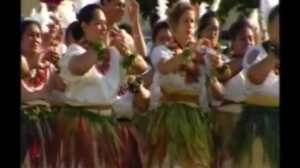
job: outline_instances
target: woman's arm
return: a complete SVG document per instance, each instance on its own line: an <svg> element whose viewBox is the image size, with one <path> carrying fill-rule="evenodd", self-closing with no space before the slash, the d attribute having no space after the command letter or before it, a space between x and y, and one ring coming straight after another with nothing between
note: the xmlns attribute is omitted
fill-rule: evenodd
<svg viewBox="0 0 300 168"><path fill-rule="evenodd" d="M230 69L229 65L225 64L223 59L221 55L212 55L209 57L210 61L212 68L211 66L211 71L212 75L216 77L218 81L225 83L226 80L230 79L232 75L231 68ZM238 64L237 61L235 65L232 65L233 68L238 69ZM236 67L233 67L234 66Z"/></svg>
<svg viewBox="0 0 300 168"><path fill-rule="evenodd" d="M210 83L209 88L211 92L214 99L218 101L220 101L224 99L224 88L222 84L222 83L219 82L216 77L211 77L210 81L209 81Z"/></svg>
<svg viewBox="0 0 300 168"><path fill-rule="evenodd" d="M140 87L140 92L134 95L133 101L133 105L141 112L145 112L149 109L150 103L150 91L146 89L143 85L138 86Z"/></svg>
<svg viewBox="0 0 300 168"><path fill-rule="evenodd" d="M61 92L64 92L66 88L66 84L64 83L62 78L58 75L60 74L54 72L54 73L51 74L49 81L49 86L50 90L57 90Z"/></svg>
<svg viewBox="0 0 300 168"><path fill-rule="evenodd" d="M92 67L93 66L98 62L97 54L95 50L91 48L89 48L84 54L77 56L73 56L70 61L68 67L70 71L73 75L82 76L89 71Z"/></svg>
<svg viewBox="0 0 300 168"><path fill-rule="evenodd" d="M144 74L140 75L143 81L144 85L145 89L146 87L148 90L151 85L153 81L155 71L152 67L148 69Z"/></svg>
<svg viewBox="0 0 300 168"><path fill-rule="evenodd" d="M135 23L134 22L133 31L133 38L136 49L136 50L141 56L145 57L147 53L147 49L145 41L143 35L141 27L139 22Z"/></svg>
<svg viewBox="0 0 300 168"><path fill-rule="evenodd" d="M140 24L139 17L139 5L137 1L135 0L130 0L129 13L130 16L133 21L132 25L133 29L133 38L135 47L137 52L143 57L145 57L147 53L146 43L145 42L142 31Z"/></svg>
<svg viewBox="0 0 300 168"><path fill-rule="evenodd" d="M149 67L149 66L143 57L139 55L137 55L136 59L135 57L135 62L133 66L134 67L129 68L127 72L128 75L138 75L144 73ZM123 58L126 59L126 58L127 57ZM129 55L131 54L126 54Z"/></svg>
<svg viewBox="0 0 300 168"><path fill-rule="evenodd" d="M258 85L263 83L264 82L271 71L274 70L275 66L277 65L279 61L278 58L272 55L268 55L267 57L255 64L251 66L250 67L247 72L247 77L251 83L256 84Z"/></svg>
<svg viewBox="0 0 300 168"><path fill-rule="evenodd" d="M243 59L241 58L237 58L239 59L235 59L231 61L228 63L227 64L229 68L230 73L229 74L219 78L218 79L220 82L225 83L229 80L234 76L238 74L242 69L243 68L242 63Z"/></svg>
<svg viewBox="0 0 300 168"><path fill-rule="evenodd" d="M179 57L173 57L169 59L163 58L160 60L157 66L158 69L160 73L164 74L168 74L173 72L179 70L183 63L183 62L182 58L178 56Z"/></svg>

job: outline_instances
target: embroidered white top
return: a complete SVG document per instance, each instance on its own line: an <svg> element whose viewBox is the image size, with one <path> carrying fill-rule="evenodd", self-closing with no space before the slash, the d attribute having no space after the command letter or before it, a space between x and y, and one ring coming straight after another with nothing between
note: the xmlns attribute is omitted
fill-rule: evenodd
<svg viewBox="0 0 300 168"><path fill-rule="evenodd" d="M122 58L120 54L116 48L112 47L109 48L110 56L109 68L107 72L103 75L97 68L95 64L87 73L82 76L77 76L72 74L69 69L69 62L72 57L75 57L85 53L86 50L82 47L76 44L71 44L68 48L66 53L64 57L60 60L59 65L61 69L61 75L67 87L65 94L67 104L77 106L99 106L103 105L112 104L116 99L117 93L125 75L125 71L121 68L120 64L122 60Z"/></svg>
<svg viewBox="0 0 300 168"><path fill-rule="evenodd" d="M133 105L133 99L134 95L127 90L125 94L117 97L116 101L114 101L113 106L114 112L116 113L117 117L125 117L131 119L134 115L135 109Z"/></svg>
<svg viewBox="0 0 300 168"><path fill-rule="evenodd" d="M224 89L225 91L224 96L225 100L229 100L235 102L240 102L244 101L245 95L245 73L243 70L240 72L229 80L229 81L224 84Z"/></svg>
<svg viewBox="0 0 300 168"><path fill-rule="evenodd" d="M280 93L279 88L279 75L277 75L273 72L270 72L263 84L259 85L256 85L252 83L248 80L245 81L247 81L246 86L247 84L247 90L246 94L253 93L261 93L263 94L275 96L279 96ZM253 65L259 62L268 56L266 52L262 46L258 46L260 47L253 47L249 48L245 55L243 63L243 65L246 69L246 71Z"/></svg>
<svg viewBox="0 0 300 168"><path fill-rule="evenodd" d="M204 68L201 64L200 67L200 71L199 82L195 83L187 84L185 81L185 77L178 73L170 73L165 75L160 73L157 68L157 66L161 59L169 59L173 57L173 53L166 46L162 45L154 48L151 54L150 58L151 62L155 69L158 74L158 85L161 87L170 87L175 88L180 90L184 90L198 92L200 97L200 104L201 107L206 108L208 107L208 99L209 101L207 90L205 85L206 81L206 79L204 73L205 72ZM200 96L200 92L201 92L201 96Z"/></svg>

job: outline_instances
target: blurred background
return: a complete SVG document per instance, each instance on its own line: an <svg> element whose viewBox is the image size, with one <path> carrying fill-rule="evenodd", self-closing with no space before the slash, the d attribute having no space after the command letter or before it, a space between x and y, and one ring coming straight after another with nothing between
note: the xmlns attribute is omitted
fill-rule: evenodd
<svg viewBox="0 0 300 168"><path fill-rule="evenodd" d="M220 1L219 7L217 11L220 17L222 27L221 28L222 32L221 35L221 39L226 39L227 34L226 31L229 27L237 18L242 12L248 11L250 13L256 10L257 18L261 20L263 15L262 10L261 4L268 6L268 4L278 2L278 0L190 0L191 3L206 3L207 6L213 4L214 1ZM136 0L139 2L141 15L140 20L141 26L142 24L144 35L147 42L150 34L149 16L155 9L159 0ZM53 1L53 2L57 1L58 2L62 0L60 0L21 0L21 13L22 17L29 17L33 9L40 11L40 2ZM125 14L120 24L129 23L128 15ZM168 5L169 7L174 3L179 0L168 0ZM63 0L64 1L72 1L70 2L81 1L79 0Z"/></svg>

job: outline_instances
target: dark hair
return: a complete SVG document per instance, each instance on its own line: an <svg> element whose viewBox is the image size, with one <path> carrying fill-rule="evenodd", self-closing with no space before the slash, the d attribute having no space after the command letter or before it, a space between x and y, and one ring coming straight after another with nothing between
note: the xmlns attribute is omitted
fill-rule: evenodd
<svg viewBox="0 0 300 168"><path fill-rule="evenodd" d="M201 18L198 23L199 26L197 31L197 35L199 38L201 33L208 25L209 27L209 23L211 19L216 18L218 21L219 19L219 18L216 12L210 10L206 12Z"/></svg>
<svg viewBox="0 0 300 168"><path fill-rule="evenodd" d="M161 21L163 22L159 22L156 24L155 25L153 29L152 36L152 40L156 40L155 39L159 31L163 29L169 29L169 24L165 21Z"/></svg>
<svg viewBox="0 0 300 168"><path fill-rule="evenodd" d="M268 19L268 24L271 24L273 22L277 15L279 15L280 10L279 12L280 5L279 4L276 6L270 11Z"/></svg>
<svg viewBox="0 0 300 168"><path fill-rule="evenodd" d="M179 1L180 2L176 2L170 11L168 15L168 20L170 24L170 26L174 28L177 23L178 23L180 18L185 12L190 10L195 11L195 8L191 5L193 4L188 3L184 3Z"/></svg>
<svg viewBox="0 0 300 168"><path fill-rule="evenodd" d="M253 29L250 23L244 18L238 20L232 24L229 30L229 34L230 40L234 40L240 31L246 28L250 28L252 31Z"/></svg>
<svg viewBox="0 0 300 168"><path fill-rule="evenodd" d="M158 14L157 15L157 11L155 8L151 13L149 17L150 26L153 31L155 25L160 18Z"/></svg>
<svg viewBox="0 0 300 168"><path fill-rule="evenodd" d="M119 27L120 29L124 29L128 34L132 35L133 30L132 29L131 25L124 23L122 24L120 24Z"/></svg>
<svg viewBox="0 0 300 168"><path fill-rule="evenodd" d="M102 5L102 6L106 3L112 1L110 0L100 0L100 5Z"/></svg>
<svg viewBox="0 0 300 168"><path fill-rule="evenodd" d="M78 24L78 21L77 21L75 21L70 24L68 26L65 31L65 39L66 43L69 43L68 38L69 34L70 34L72 29L73 29L77 22Z"/></svg>
<svg viewBox="0 0 300 168"><path fill-rule="evenodd" d="M100 5L96 4L90 4L82 8L79 12L77 16L78 21L80 24L83 23L90 23L94 16L94 12L96 9L100 9L101 11L101 9Z"/></svg>
<svg viewBox="0 0 300 168"><path fill-rule="evenodd" d="M83 39L84 33L82 30L78 21L75 21L73 22L67 27L65 35L67 36L65 38L68 43L67 39L68 41L68 36L71 32L71 35L74 39L75 41L79 41L82 37Z"/></svg>
<svg viewBox="0 0 300 168"><path fill-rule="evenodd" d="M21 41L22 39L22 38L25 32L29 26L34 25L38 26L38 27L41 31L41 26L40 25L37 21L31 20L25 20L21 21L21 33L20 31L21 35Z"/></svg>

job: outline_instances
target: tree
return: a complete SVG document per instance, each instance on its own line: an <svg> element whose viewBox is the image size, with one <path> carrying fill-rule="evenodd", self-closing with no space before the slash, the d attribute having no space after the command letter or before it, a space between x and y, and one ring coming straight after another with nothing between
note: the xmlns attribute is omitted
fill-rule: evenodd
<svg viewBox="0 0 300 168"><path fill-rule="evenodd" d="M146 19L155 8L156 8L157 4L157 0L137 0L140 6L140 10L142 14L143 19Z"/></svg>
<svg viewBox="0 0 300 168"><path fill-rule="evenodd" d="M240 4L242 5L240 9L241 11L246 9L249 8L258 8L259 4L259 0L222 0L218 12L220 16L224 16L220 18L223 19L225 19L227 15L227 14L232 8L238 4ZM156 8L157 4L157 0L138 0L138 1L140 5L143 18L146 19L155 8ZM212 4L213 2L213 0L189 0L193 3L198 2L198 3L203 2L207 2L205 3ZM171 7L172 5L173 4L179 0L169 0L169 2L168 6Z"/></svg>

